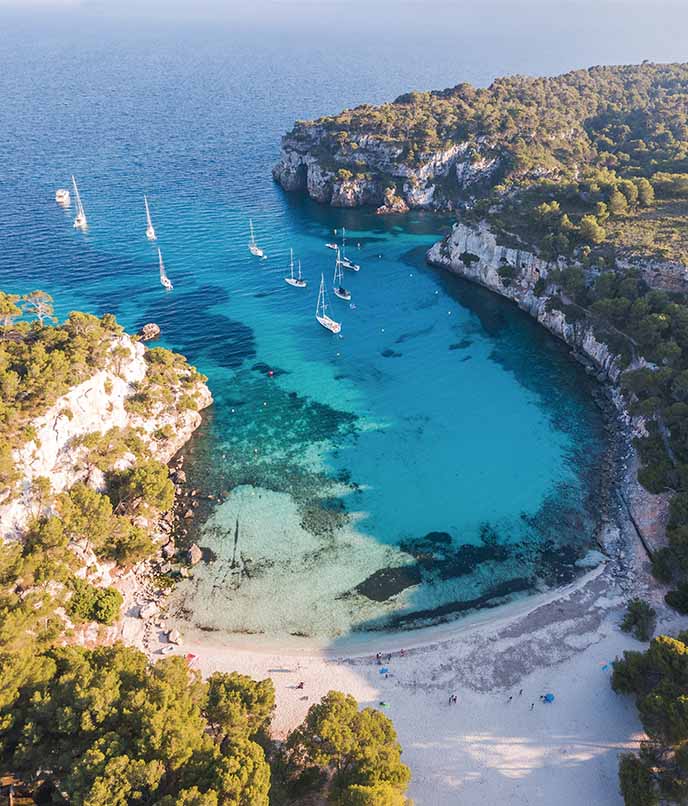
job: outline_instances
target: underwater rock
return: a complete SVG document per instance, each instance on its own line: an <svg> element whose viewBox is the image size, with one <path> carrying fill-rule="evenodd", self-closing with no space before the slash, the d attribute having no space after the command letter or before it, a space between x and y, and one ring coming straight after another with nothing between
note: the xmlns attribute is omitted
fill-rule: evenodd
<svg viewBox="0 0 688 806"><path fill-rule="evenodd" d="M470 339L463 339L460 341L449 345L449 350L461 350L466 349L472 345L473 341Z"/></svg>
<svg viewBox="0 0 688 806"><path fill-rule="evenodd" d="M354 591L373 601L384 602L406 589L421 583L422 579L420 568L416 565L399 566L401 567L379 569L355 587Z"/></svg>
<svg viewBox="0 0 688 806"><path fill-rule="evenodd" d="M389 348L386 349L380 354L384 357L402 357L402 353L393 350Z"/></svg>

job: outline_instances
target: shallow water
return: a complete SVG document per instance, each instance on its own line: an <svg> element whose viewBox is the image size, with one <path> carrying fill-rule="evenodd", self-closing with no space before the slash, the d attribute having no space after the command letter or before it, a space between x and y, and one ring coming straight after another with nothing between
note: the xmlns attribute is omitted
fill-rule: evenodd
<svg viewBox="0 0 688 806"><path fill-rule="evenodd" d="M129 329L153 320L163 328L162 344L181 351L208 376L215 401L184 465L192 485L223 503L205 500L192 529L209 558L178 591L181 616L206 629L280 636L295 634L327 639L361 630L402 629L448 618L573 578L575 562L591 545L604 439L600 414L591 402L589 380L558 343L509 303L425 265L424 252L450 224L445 218L419 214L384 220L366 211L333 211L281 191L269 179L280 135L294 118L325 112L358 100L383 100L415 84L409 61L384 75L363 55L343 86L341 55L302 48L296 56L276 37L260 43L211 29L104 30L88 17L77 35L63 20L39 33L14 20L10 46L0 52L0 125L11 135L0 144L7 204L0 209L2 287L23 293L38 286L54 295L60 316L73 309L115 313ZM330 313L344 325L338 338L319 328L313 316L320 273L330 286L335 254L323 246L342 225L348 229L350 254L363 268L344 276L354 306L332 298ZM85 234L71 228L72 214L53 203L54 190L75 171L91 226ZM423 68L428 84L442 86L464 77L486 82L481 66L451 62ZM156 250L146 240L142 196L147 191L160 245L175 289L167 294L157 283ZM290 245L301 260L309 285L304 291L284 284ZM246 251L249 215L269 260L258 261Z"/></svg>

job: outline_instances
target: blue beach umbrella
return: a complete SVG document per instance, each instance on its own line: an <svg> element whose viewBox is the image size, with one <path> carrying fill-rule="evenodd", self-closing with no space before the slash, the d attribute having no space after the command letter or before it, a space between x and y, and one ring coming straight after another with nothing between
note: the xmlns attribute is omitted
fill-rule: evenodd
<svg viewBox="0 0 688 806"><path fill-rule="evenodd" d="M555 698L555 696L551 693L547 693L544 697L544 702L549 703L550 703L554 702Z"/></svg>

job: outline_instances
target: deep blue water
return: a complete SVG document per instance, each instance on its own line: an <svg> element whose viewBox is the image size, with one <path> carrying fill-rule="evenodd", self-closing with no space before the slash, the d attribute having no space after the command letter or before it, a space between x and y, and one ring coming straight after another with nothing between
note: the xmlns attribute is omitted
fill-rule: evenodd
<svg viewBox="0 0 688 806"><path fill-rule="evenodd" d="M114 313L131 330L153 320L163 328L162 344L182 352L207 375L216 401L185 461L190 480L206 494L225 496L223 504L206 505L193 527L200 543L218 555L182 591L194 623L230 631L328 638L367 628L414 626L572 578L573 564L591 545L604 437L587 378L560 345L509 303L424 265L424 251L449 227L447 219L419 214L384 220L367 211L335 211L280 191L269 176L282 133L296 120L361 102L385 100L411 88L442 87L465 80L485 85L497 72L551 72L581 65L581 56L550 46L535 54L524 42L486 49L486 41L422 53L410 28L389 44L368 33L342 50L296 25L283 30L204 23L141 23L66 14L49 17L6 16L0 31L0 174L0 283L16 293L39 287L53 294L60 316L73 309ZM344 278L356 308L331 298L331 314L343 323L341 338L328 335L313 319L320 272L330 281L334 253L323 246L342 225L350 232L350 251L363 269ZM71 172L77 176L89 221L88 232L72 229L73 212L54 204L55 188L67 186ZM142 193L147 192L159 241L175 290L167 294L158 283L156 248L146 241ZM290 246L301 259L309 287L300 291L284 284ZM259 262L246 251L249 216L269 260ZM230 567L237 519L239 574Z"/></svg>

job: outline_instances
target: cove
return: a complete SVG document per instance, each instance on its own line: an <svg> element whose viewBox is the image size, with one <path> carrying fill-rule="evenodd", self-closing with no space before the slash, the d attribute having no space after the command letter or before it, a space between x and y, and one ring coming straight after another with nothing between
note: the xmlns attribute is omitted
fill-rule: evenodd
<svg viewBox="0 0 688 806"><path fill-rule="evenodd" d="M229 327L223 361L221 342L204 345L193 358L210 377L216 404L184 462L189 484L212 499L198 510L189 537L209 550L210 561L195 567L193 579L181 583L176 595L182 622L204 630L275 638L293 636L326 642L353 633L419 628L571 581L580 571L575 565L593 545L606 444L603 419L592 399L594 384L563 346L511 303L425 264L425 253L447 222L419 213L384 221L366 211L336 212L304 200L290 203L305 270L333 263L323 243L344 223L350 233L351 253L363 270L344 276L356 308L332 298L330 311L343 325L340 339L319 329L313 317L317 275L304 293L281 283L284 268L261 271L261 289L230 302L214 292L196 326L201 333L204 316L236 318L254 338L242 341L235 326ZM237 343L245 347L242 362L234 353Z"/></svg>

